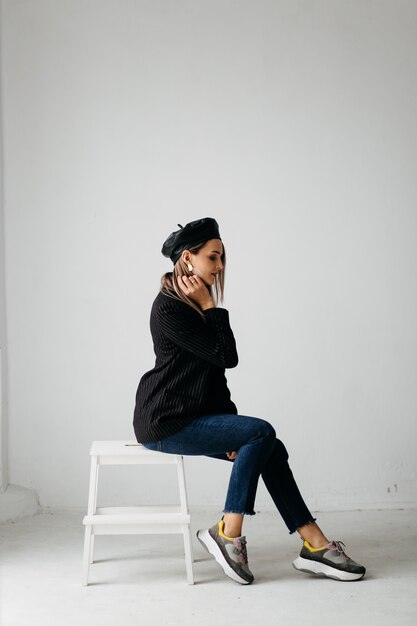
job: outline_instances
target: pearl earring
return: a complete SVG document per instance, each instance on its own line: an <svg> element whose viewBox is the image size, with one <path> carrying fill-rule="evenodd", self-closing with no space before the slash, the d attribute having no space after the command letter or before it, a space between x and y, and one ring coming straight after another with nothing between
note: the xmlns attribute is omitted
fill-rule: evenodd
<svg viewBox="0 0 417 626"><path fill-rule="evenodd" d="M193 267L191 263L188 263L188 267L189 271L192 271Z"/></svg>

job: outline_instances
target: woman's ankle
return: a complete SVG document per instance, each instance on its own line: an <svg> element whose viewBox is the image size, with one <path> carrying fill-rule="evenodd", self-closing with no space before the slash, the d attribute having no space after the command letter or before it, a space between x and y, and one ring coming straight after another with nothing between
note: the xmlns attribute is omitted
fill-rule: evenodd
<svg viewBox="0 0 417 626"><path fill-rule="evenodd" d="M224 526L223 531L225 536L231 538L236 538L241 536L241 529L239 530L233 529L229 529Z"/></svg>
<svg viewBox="0 0 417 626"><path fill-rule="evenodd" d="M310 545L315 549L323 547L327 545L329 541L322 532L318 525L314 522L315 523L310 523L296 530L303 540L307 540Z"/></svg>
<svg viewBox="0 0 417 626"><path fill-rule="evenodd" d="M223 532L227 537L234 538L241 536L242 532L242 526L243 516L239 514L224 514L222 518L223 524Z"/></svg>

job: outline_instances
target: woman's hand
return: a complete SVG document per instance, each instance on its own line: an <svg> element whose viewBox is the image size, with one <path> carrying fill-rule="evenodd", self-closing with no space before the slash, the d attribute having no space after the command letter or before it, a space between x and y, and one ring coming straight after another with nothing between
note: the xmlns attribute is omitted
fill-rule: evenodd
<svg viewBox="0 0 417 626"><path fill-rule="evenodd" d="M237 451L234 451L230 452L226 452L226 454L230 460L231 460L235 459L237 455Z"/></svg>
<svg viewBox="0 0 417 626"><path fill-rule="evenodd" d="M199 276L195 275L189 276L183 275L179 277L178 283L181 289L187 296L198 304L202 308L209 308L214 306L213 300L205 284Z"/></svg>

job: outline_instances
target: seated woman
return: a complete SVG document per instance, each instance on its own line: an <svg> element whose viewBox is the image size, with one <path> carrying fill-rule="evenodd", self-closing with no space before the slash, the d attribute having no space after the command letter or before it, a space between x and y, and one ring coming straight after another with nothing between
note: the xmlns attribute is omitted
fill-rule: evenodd
<svg viewBox="0 0 417 626"><path fill-rule="evenodd" d="M255 515L254 506L258 481L260 475L291 535L297 531L303 541L300 554L292 563L296 569L313 574L319 574L342 581L362 579L367 570L345 554L343 541L327 540L303 500L288 463L288 451L269 422L260 418L239 414L227 386L225 368L237 367L238 357L234 335L230 326L228 310L217 306L218 296L223 301L226 255L216 219L206 217L189 223L172 233L163 244L162 253L173 261L174 269L163 276L160 290L152 305L150 323L156 358L155 367L142 376L137 389L133 423L136 439L148 449L183 455L202 455L233 462L222 518L210 527L197 531L197 537L206 550L213 555L227 576L242 584L250 584L255 580L248 563L246 536L241 535L244 515Z"/></svg>

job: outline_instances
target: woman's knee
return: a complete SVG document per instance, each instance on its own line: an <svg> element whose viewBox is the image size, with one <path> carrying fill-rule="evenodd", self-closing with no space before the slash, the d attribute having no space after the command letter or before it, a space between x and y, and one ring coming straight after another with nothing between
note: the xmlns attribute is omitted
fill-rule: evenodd
<svg viewBox="0 0 417 626"><path fill-rule="evenodd" d="M261 422L260 428L260 432L262 436L271 438L276 438L276 432L274 428L268 421L264 420L260 420Z"/></svg>
<svg viewBox="0 0 417 626"><path fill-rule="evenodd" d="M275 444L275 452L278 456L279 460L279 462L285 462L288 460L289 456L288 452L284 444L281 440L277 438Z"/></svg>
<svg viewBox="0 0 417 626"><path fill-rule="evenodd" d="M276 432L274 428L270 423L265 420L260 420L263 422L261 431L263 437L274 440L275 452L278 456L279 462L285 462L288 460L289 456L288 452L284 444L281 440L276 437Z"/></svg>

